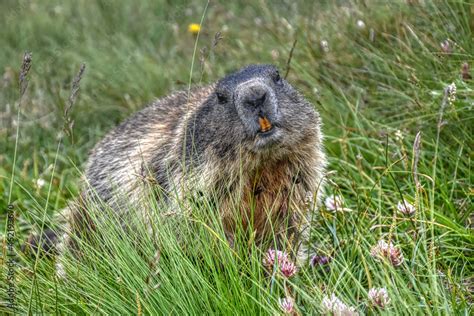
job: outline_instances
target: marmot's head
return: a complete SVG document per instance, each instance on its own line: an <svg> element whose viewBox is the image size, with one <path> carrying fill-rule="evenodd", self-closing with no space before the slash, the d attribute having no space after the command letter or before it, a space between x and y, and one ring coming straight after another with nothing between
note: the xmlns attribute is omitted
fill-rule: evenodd
<svg viewBox="0 0 474 316"><path fill-rule="evenodd" d="M271 65L251 65L227 76L218 82L215 89L215 97L220 105L238 114L239 121L235 124L241 124L239 130L243 132L242 144L251 150L256 152L267 149L279 148L291 148L309 134L313 134L318 128L318 117L312 106L285 80L281 76L276 68Z"/></svg>

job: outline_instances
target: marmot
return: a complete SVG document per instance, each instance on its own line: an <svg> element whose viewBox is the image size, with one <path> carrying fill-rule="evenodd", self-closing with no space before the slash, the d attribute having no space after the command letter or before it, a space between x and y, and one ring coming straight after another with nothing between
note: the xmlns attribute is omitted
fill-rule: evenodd
<svg viewBox="0 0 474 316"><path fill-rule="evenodd" d="M242 213L243 227L252 226L259 239L276 227L287 235L290 231L305 239L308 233L310 203L316 202L323 180L323 173L326 161L322 145L321 121L316 109L282 77L273 65L250 65L226 76L215 84L175 93L159 100L146 107L118 126L95 146L88 161L85 175L89 188L82 196L96 195L119 212L124 202L139 201L142 194L140 182L145 169L151 175L171 205L173 200L169 195L180 197L190 192L209 193L216 197L227 238L232 244L235 225L235 210ZM87 214L77 215L72 208L69 221L85 218ZM285 227L277 226L285 221ZM304 249L299 255L305 256Z"/></svg>

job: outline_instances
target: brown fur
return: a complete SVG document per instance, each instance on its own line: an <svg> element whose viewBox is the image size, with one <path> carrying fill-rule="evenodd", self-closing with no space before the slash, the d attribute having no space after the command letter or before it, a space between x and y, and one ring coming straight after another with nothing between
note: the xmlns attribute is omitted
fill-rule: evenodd
<svg viewBox="0 0 474 316"><path fill-rule="evenodd" d="M146 218L144 180L162 188L167 200L169 211L177 211L181 202L189 193L200 192L217 197L217 209L223 221L228 240L232 243L237 228L250 229L258 242L273 234L287 240L308 242L310 220L323 180L325 157L322 147L321 123L318 113L290 84L280 78L276 69L272 66L252 65L228 76L216 84L173 94L157 101L134 115L108 134L92 151L86 169L86 188L84 192L84 200L92 200L96 197L110 205L117 212L129 212L136 209ZM71 207L69 211L69 227L83 227L84 219L88 218L86 210ZM65 235L62 239L59 248L67 247L69 237ZM306 253L302 257L309 255L303 246L298 251ZM238 217L243 219L242 223L235 222ZM135 207L124 207L131 204Z"/></svg>

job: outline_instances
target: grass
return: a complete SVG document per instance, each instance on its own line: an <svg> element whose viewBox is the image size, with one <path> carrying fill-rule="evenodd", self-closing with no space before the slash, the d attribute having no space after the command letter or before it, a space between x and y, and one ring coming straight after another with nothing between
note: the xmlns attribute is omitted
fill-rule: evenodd
<svg viewBox="0 0 474 316"><path fill-rule="evenodd" d="M322 298L333 293L363 314L426 314L467 315L472 313L473 251L472 169L474 120L473 109L474 97L473 80L462 79L462 64L473 65L474 6L468 2L458 1L357 1L308 3L272 2L210 3L205 11L207 2L127 1L8 1L0 3L0 69L4 74L0 82L0 230L6 238L9 195L15 212L14 248L18 250L33 226L51 226L53 214L80 193L80 176L89 150L107 131L148 102L172 91L217 80L232 70L251 63L275 63L284 73L295 40L288 78L318 109L324 122L325 146L329 159L327 194L343 195L347 212L332 212L321 206L312 226L312 237L319 254L333 258L325 267L301 267L295 277L268 276L262 265L263 252L247 241L252 237L243 231L235 251L224 242L221 227L208 203L195 204L191 217L184 220L156 216L157 235L153 239L141 223L133 225L133 232L125 239L113 215L102 224L101 236L80 245L86 256L81 260L67 259L68 282L54 278L53 261L42 259L35 263L18 255L15 280L17 309L22 313L135 314L279 314L278 298L292 295L301 314L320 314ZM404 263L399 268L371 257L370 250L381 239L390 240L404 253ZM77 99L67 119L74 122L71 135L62 133L73 81L82 63L86 64ZM34 59L28 75L29 85L19 104L18 75L24 51L31 51ZM392 302L384 311L368 306L367 292L372 287L386 287ZM397 211L396 204L404 198L416 205L416 214L410 218ZM203 21L199 40L187 31L188 24ZM7 245L4 241L2 260L2 279L7 279ZM5 303L7 284L2 282L0 311L9 311ZM161 250L158 267L145 258L152 258L157 245ZM421 148L413 148L416 133L421 132ZM159 214L160 206L150 202L150 212ZM220 31L222 37L215 46L215 33ZM454 82L455 94L445 89Z"/></svg>

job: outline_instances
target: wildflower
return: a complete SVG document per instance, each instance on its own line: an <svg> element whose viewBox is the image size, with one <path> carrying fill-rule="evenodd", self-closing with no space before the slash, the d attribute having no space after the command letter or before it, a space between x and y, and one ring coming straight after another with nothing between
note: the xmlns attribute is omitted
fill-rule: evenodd
<svg viewBox="0 0 474 316"><path fill-rule="evenodd" d="M360 20L357 20L356 24L357 28L361 29L365 29L366 26L364 21Z"/></svg>
<svg viewBox="0 0 474 316"><path fill-rule="evenodd" d="M321 308L323 312L323 314L351 316L349 315L358 315L354 307L351 307L342 302L339 298L336 297L334 293L330 296L332 297L325 296L322 301L321 306Z"/></svg>
<svg viewBox="0 0 474 316"><path fill-rule="evenodd" d="M470 73L469 64L466 62L462 64L461 71L461 77L464 81L468 81L468 80L472 79L472 77Z"/></svg>
<svg viewBox="0 0 474 316"><path fill-rule="evenodd" d="M447 39L442 42L440 42L440 45L443 52L447 54L451 53L452 51L451 43L449 39Z"/></svg>
<svg viewBox="0 0 474 316"><path fill-rule="evenodd" d="M273 269L276 260L278 265L281 265L281 262L288 260L288 255L284 252L277 250L269 249L266 254L263 260L263 263L265 267L269 269Z"/></svg>
<svg viewBox="0 0 474 316"><path fill-rule="evenodd" d="M371 250L371 256L375 258L382 259L386 259L395 267L400 266L404 260L403 254L399 248L393 246L391 242L388 243L383 240L380 240L377 245L373 246Z"/></svg>
<svg viewBox="0 0 474 316"><path fill-rule="evenodd" d="M403 201L398 202L397 207L398 211L405 215L409 216L413 215L416 211L415 206L410 203L404 199Z"/></svg>
<svg viewBox="0 0 474 316"><path fill-rule="evenodd" d="M272 59L275 61L277 61L279 57L279 53L278 50L274 49L271 52Z"/></svg>
<svg viewBox="0 0 474 316"><path fill-rule="evenodd" d="M343 210L343 206L344 202L343 197L339 195L331 195L327 197L326 198L324 203L326 208L326 209L330 211L334 211Z"/></svg>
<svg viewBox="0 0 474 316"><path fill-rule="evenodd" d="M188 25L188 32L194 35L196 35L200 32L201 28L200 24L194 23L192 23Z"/></svg>
<svg viewBox="0 0 474 316"><path fill-rule="evenodd" d="M457 89L455 84L454 82L452 83L446 87L446 91L448 98L449 103L452 104L456 99L456 93Z"/></svg>
<svg viewBox="0 0 474 316"><path fill-rule="evenodd" d="M331 262L331 258L326 256L320 255L315 255L311 258L310 263L310 264L312 267L319 266L323 266L328 264Z"/></svg>
<svg viewBox="0 0 474 316"><path fill-rule="evenodd" d="M395 133L395 139L398 141L402 141L404 137L403 138L403 134L402 131L398 130Z"/></svg>
<svg viewBox="0 0 474 316"><path fill-rule="evenodd" d="M285 315L286 314L290 315L294 313L294 300L290 297L286 297L284 298L280 298L279 301L279 305Z"/></svg>
<svg viewBox="0 0 474 316"><path fill-rule="evenodd" d="M263 264L268 270L272 270L276 263L280 271L284 276L288 278L296 274L297 270L296 265L292 262L287 253L282 251L278 250L269 249L266 254L263 260Z"/></svg>
<svg viewBox="0 0 474 316"><path fill-rule="evenodd" d="M38 188L41 188L45 185L46 181L44 179L40 178L38 180L37 178L36 185Z"/></svg>
<svg viewBox="0 0 474 316"><path fill-rule="evenodd" d="M283 261L280 266L281 273L286 277L289 278L296 274L297 270L297 268L295 264L290 260L289 259Z"/></svg>
<svg viewBox="0 0 474 316"><path fill-rule="evenodd" d="M316 87L313 88L313 93L319 98L321 94L319 89Z"/></svg>
<svg viewBox="0 0 474 316"><path fill-rule="evenodd" d="M387 290L384 288L371 288L368 293L369 303L373 306L378 307L382 309L389 305L390 301Z"/></svg>
<svg viewBox="0 0 474 316"><path fill-rule="evenodd" d="M321 50L325 53L328 53L329 51L329 45L327 40L321 40L320 43Z"/></svg>

